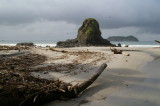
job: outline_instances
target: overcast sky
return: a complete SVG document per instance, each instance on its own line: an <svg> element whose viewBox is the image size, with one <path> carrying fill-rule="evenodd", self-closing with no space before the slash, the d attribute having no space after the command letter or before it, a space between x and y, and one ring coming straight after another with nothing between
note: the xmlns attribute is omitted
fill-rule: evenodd
<svg viewBox="0 0 160 106"><path fill-rule="evenodd" d="M106 38L110 36L124 36L133 35L142 40L153 40L157 39L160 40L160 0L0 0L0 40L45 40L56 41L74 38L77 36L77 31L86 17L87 18L95 18L99 22L103 38Z"/></svg>

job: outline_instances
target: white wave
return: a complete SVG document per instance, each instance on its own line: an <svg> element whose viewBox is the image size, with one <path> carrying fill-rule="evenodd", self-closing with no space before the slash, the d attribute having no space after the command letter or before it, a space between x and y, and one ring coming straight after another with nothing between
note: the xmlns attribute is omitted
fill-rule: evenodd
<svg viewBox="0 0 160 106"><path fill-rule="evenodd" d="M160 47L160 45L128 45L128 47L139 47L143 48L152 47ZM122 47L125 47L127 45L122 45Z"/></svg>
<svg viewBox="0 0 160 106"><path fill-rule="evenodd" d="M43 47L50 46L51 47L55 47L57 45L55 44L35 44L36 46ZM16 44L0 44L2 46L16 46Z"/></svg>
<svg viewBox="0 0 160 106"><path fill-rule="evenodd" d="M55 44L35 44L36 46L45 47L47 46L54 47L57 45Z"/></svg>
<svg viewBox="0 0 160 106"><path fill-rule="evenodd" d="M2 46L16 46L16 44L0 44Z"/></svg>

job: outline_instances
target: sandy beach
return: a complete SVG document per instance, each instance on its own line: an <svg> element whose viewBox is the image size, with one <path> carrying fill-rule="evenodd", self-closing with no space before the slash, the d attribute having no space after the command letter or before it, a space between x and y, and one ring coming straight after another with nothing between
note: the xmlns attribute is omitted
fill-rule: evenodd
<svg viewBox="0 0 160 106"><path fill-rule="evenodd" d="M159 58L160 54L160 49L158 48L116 48L118 49L122 49L124 54L130 54L130 56L127 56L122 54L114 54L110 52L110 48L104 47L80 47L78 48L70 48L64 49L62 50L73 51L90 51L94 52L103 53L103 57L105 57L105 59L97 59L96 65L89 62L89 61L93 61L96 56L90 58L84 57L87 59L80 63L84 64L87 63L92 64L91 66L96 68L91 69L86 72L79 72L78 74L74 75L73 74L68 76L62 77L60 77L64 75L57 75L61 79L65 81L82 81L86 79L92 75L90 74L93 74L94 69L96 70L99 65L105 62L108 66L105 70L95 82L81 95L77 98L71 100L63 101L56 101L46 104L45 106L80 106L115 106L159 106L160 104L159 100L160 96L160 85L159 83L160 79L159 66L160 62ZM100 56L99 54L98 57Z"/></svg>
<svg viewBox="0 0 160 106"><path fill-rule="evenodd" d="M32 76L44 79L56 80L58 79L67 83L71 83L73 85L79 84L91 77L97 71L101 64L106 63L108 67L104 71L93 84L82 93L79 97L69 100L57 100L46 104L43 106L99 106L143 106L159 106L160 104L159 100L160 96L160 83L159 85L160 77L159 67L160 63L160 48L146 48L124 47L116 47L124 52L121 54L115 54L110 51L110 47L85 47L63 48L45 48L35 47L31 49L26 51L20 51L26 53L30 52L36 54L43 55L47 57L46 61L33 68L39 68L46 67L50 70L40 70L37 72L31 72ZM1 56L15 54L19 51L14 50L12 51L0 51ZM16 55L21 55L20 53Z"/></svg>

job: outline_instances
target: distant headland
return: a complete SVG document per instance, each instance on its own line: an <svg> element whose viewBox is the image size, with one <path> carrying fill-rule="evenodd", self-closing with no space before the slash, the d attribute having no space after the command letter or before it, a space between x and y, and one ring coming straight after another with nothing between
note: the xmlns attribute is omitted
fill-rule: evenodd
<svg viewBox="0 0 160 106"><path fill-rule="evenodd" d="M129 41L138 42L139 40L135 37L131 35L129 36L113 36L106 38L110 41Z"/></svg>

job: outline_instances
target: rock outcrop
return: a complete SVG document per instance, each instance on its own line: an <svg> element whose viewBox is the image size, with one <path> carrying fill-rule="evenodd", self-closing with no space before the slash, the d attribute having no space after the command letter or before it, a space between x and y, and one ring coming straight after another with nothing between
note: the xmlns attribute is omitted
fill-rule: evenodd
<svg viewBox="0 0 160 106"><path fill-rule="evenodd" d="M139 41L136 37L132 36L113 36L106 38L110 41L129 41L138 42Z"/></svg>
<svg viewBox="0 0 160 106"><path fill-rule="evenodd" d="M16 46L34 46L34 43L30 43L25 42L21 43L17 43Z"/></svg>
<svg viewBox="0 0 160 106"><path fill-rule="evenodd" d="M92 18L87 18L89 19L85 19L82 25L79 29L78 31L77 38L65 41L61 41L57 43L57 47L68 47L83 46L112 46L112 45L107 39L103 39L101 35L101 32L99 28L99 24L96 20Z"/></svg>

